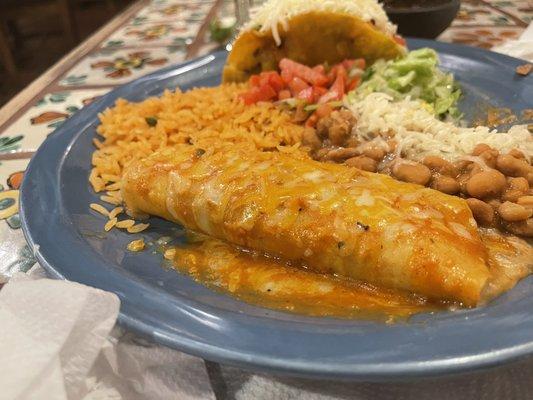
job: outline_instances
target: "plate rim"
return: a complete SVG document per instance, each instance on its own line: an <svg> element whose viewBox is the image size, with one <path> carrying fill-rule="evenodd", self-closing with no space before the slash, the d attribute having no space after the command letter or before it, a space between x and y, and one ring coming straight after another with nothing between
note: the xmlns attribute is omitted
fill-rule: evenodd
<svg viewBox="0 0 533 400"><path fill-rule="evenodd" d="M347 368L346 364L317 365L304 361L280 359L276 357L257 356L256 354L229 350L215 346L208 346L204 343L183 338L179 341L176 336L170 336L156 328L151 327L131 314L123 312L123 303L118 319L119 323L139 334L154 339L159 343L206 359L259 371L281 373L289 375L319 378L381 381L461 373L478 369L491 367L532 354L533 350L533 335L528 343L509 347L499 351L480 354L463 359L455 358L433 360L422 363L418 361L400 362L384 365L358 363L356 368ZM118 96L123 89L149 81L155 77L162 77L193 69L199 66L206 65L227 52L221 51L176 65L170 66L117 87L110 91L69 119L50 136L52 137L58 132L65 132L85 116L90 114L109 99ZM31 232L31 223L27 218L27 207L30 207L30 198L31 188L27 188L31 179L24 179L20 191L20 213L22 230L28 244L33 250L38 261L50 275L58 279L66 279L57 268L50 264L38 249ZM439 48L452 48L473 53L488 59L508 61L515 63L523 63L523 61L511 57L472 47L418 39L409 39L409 44L432 47L439 51ZM38 155L46 150L47 138L41 145L27 167L25 175L30 175L39 159ZM69 147L74 143L75 133L70 135L68 142ZM54 160L54 166L61 166L63 159ZM64 157L68 154L65 148Z"/></svg>

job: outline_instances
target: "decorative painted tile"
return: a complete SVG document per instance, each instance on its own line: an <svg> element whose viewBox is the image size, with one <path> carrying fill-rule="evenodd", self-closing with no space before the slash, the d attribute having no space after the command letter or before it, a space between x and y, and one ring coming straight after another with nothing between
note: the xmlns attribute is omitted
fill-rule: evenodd
<svg viewBox="0 0 533 400"><path fill-rule="evenodd" d="M20 220L18 212L19 196L19 188L26 168L29 160L11 160L0 162L0 282L6 282L13 273L21 271L25 272L36 262L26 242L20 228Z"/></svg>
<svg viewBox="0 0 533 400"><path fill-rule="evenodd" d="M495 7L503 12L508 14L512 17L518 18L528 25L533 18L533 3L529 0L498 1L490 0L491 5Z"/></svg>
<svg viewBox="0 0 533 400"><path fill-rule="evenodd" d="M20 135L10 136L5 135L0 137L0 154L5 153L10 153L14 152L19 151L22 139L24 138L24 136L19 134Z"/></svg>
<svg viewBox="0 0 533 400"><path fill-rule="evenodd" d="M88 89L86 90L77 90L51 93L47 94L4 131L0 137L0 153L13 152L28 152L35 151L50 133L74 113L100 96L106 93L110 89Z"/></svg>
<svg viewBox="0 0 533 400"><path fill-rule="evenodd" d="M523 17L522 18L528 25L532 23L533 21L533 13L530 14L521 16Z"/></svg>
<svg viewBox="0 0 533 400"><path fill-rule="evenodd" d="M474 25L497 26L520 26L525 27L533 15L533 5L528 4L528 0L500 1L463 0L461 4L461 9L457 17L453 23L453 26L470 26Z"/></svg>
<svg viewBox="0 0 533 400"><path fill-rule="evenodd" d="M77 65L70 70L60 82L61 85L68 86L99 85L115 85L122 84L171 64L178 63L184 60L185 56L185 50L178 50L170 51L165 48L145 48L137 50L125 49L106 49L100 52L93 53L80 61Z"/></svg>
<svg viewBox="0 0 533 400"><path fill-rule="evenodd" d="M218 15L219 18L229 18L227 17L236 18L235 5L235 0L225 0L219 10ZM252 18L266 0L255 0L249 9L250 17Z"/></svg>
<svg viewBox="0 0 533 400"><path fill-rule="evenodd" d="M104 47L109 48L145 46L145 45L156 46L165 46L175 44L179 41L185 46L191 44L199 29L200 23L192 23L188 24L179 20L178 22L137 25L126 25L110 36L108 40L104 43Z"/></svg>
<svg viewBox="0 0 533 400"><path fill-rule="evenodd" d="M513 26L499 27L494 26L492 27L485 27L479 28L469 27L453 27L445 31L438 39L442 41L457 43L489 49L506 41L516 39L520 36L524 29L520 27Z"/></svg>
<svg viewBox="0 0 533 400"><path fill-rule="evenodd" d="M134 18L133 24L140 24L158 22L174 22L178 20L187 23L201 23L214 4L214 0L209 0L207 1L194 1L190 2L184 1L170 1L163 3L156 3L144 8L137 13Z"/></svg>
<svg viewBox="0 0 533 400"><path fill-rule="evenodd" d="M216 1L214 0L151 0L148 6L155 7L163 7L172 5L177 4L185 5L196 4L202 4L207 3L212 4ZM228 1L232 1L230 0L225 0Z"/></svg>
<svg viewBox="0 0 533 400"><path fill-rule="evenodd" d="M462 1L460 10L452 24L453 27L461 26L484 25L496 25L497 20L499 25L514 25L512 21L510 21L502 14L487 5L477 1ZM500 21L499 19L503 17Z"/></svg>

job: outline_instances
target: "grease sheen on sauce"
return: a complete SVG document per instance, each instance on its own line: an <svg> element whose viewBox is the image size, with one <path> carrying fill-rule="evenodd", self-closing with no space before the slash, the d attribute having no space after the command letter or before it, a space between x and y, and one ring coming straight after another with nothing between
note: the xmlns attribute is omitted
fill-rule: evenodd
<svg viewBox="0 0 533 400"><path fill-rule="evenodd" d="M312 316L373 319L391 322L404 319L416 313L433 311L445 308L442 304L438 305L427 302L424 298L402 292L380 289L373 286L329 275L318 274L292 265L276 258L246 251L232 246L222 241L201 235L194 235L187 245L166 248L166 257L171 259L175 269L190 276L207 287L228 294L248 303L268 308Z"/></svg>

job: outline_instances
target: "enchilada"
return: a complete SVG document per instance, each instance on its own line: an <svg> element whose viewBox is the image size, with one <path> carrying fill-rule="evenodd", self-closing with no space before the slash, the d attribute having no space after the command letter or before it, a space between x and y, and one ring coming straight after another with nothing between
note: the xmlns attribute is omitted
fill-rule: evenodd
<svg viewBox="0 0 533 400"><path fill-rule="evenodd" d="M131 213L155 215L181 224L187 228L244 247L275 255L303 267L319 272L363 281L383 287L414 292L435 300L452 301L472 306L482 302L484 290L491 276L487 249L479 235L476 224L465 201L418 185L402 183L385 176L366 172L341 165L325 164L306 159L297 159L281 152L252 152L234 146L213 150L184 145L176 148L163 150L126 168L122 182L122 196Z"/></svg>

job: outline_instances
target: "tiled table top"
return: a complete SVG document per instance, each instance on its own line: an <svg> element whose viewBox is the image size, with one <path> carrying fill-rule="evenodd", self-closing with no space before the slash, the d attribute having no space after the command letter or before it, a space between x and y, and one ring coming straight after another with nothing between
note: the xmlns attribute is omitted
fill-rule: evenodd
<svg viewBox="0 0 533 400"><path fill-rule="evenodd" d="M188 58L202 55L217 48L218 44L212 42L207 31L208 22L216 16L226 20L234 15L233 2L228 0L141 0L121 14L3 108L0 112L0 282L5 281L15 272L28 270L35 261L22 236L18 214L18 190L26 167L32 155L50 132L77 111L116 86L130 81L164 66L178 63ZM463 0L461 10L451 27L440 36L440 40L488 48L507 40L517 38L533 19L533 4L527 0L501 1L473 0ZM254 6L261 2L255 1Z"/></svg>

